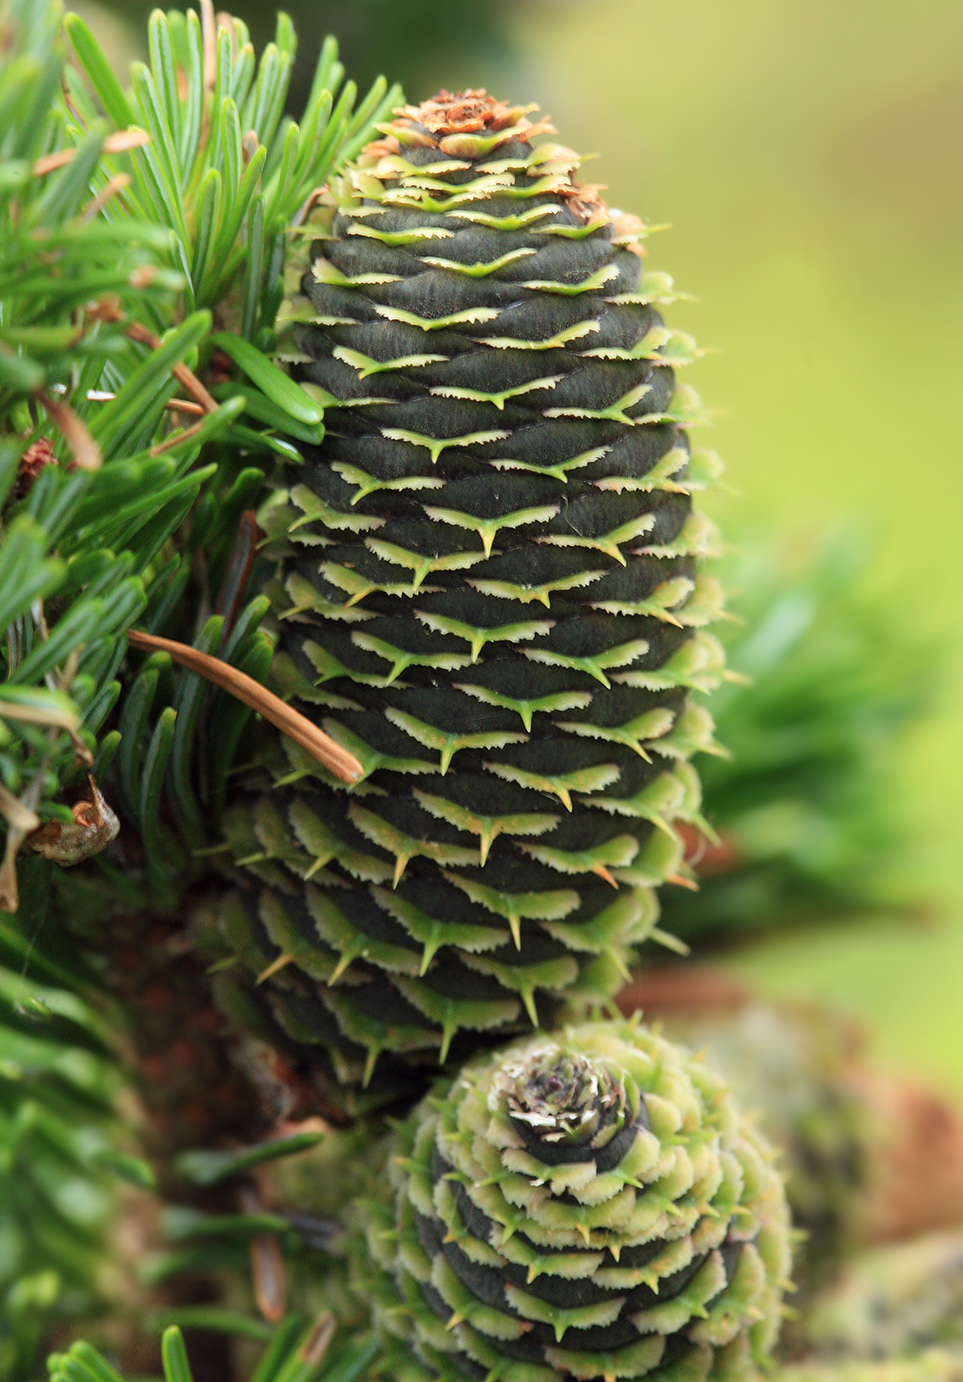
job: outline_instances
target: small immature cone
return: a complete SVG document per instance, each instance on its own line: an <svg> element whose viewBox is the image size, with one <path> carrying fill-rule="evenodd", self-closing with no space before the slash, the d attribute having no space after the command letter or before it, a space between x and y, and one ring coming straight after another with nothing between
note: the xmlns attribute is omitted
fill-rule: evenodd
<svg viewBox="0 0 963 1382"><path fill-rule="evenodd" d="M403 1382L497 1378L512 1382L645 1377L684 1382L751 1377L776 1340L789 1265L789 1217L771 1148L737 1112L720 1078L685 1050L633 1022L598 1022L527 1041L477 1059L449 1086L422 1101L399 1131L389 1167L395 1197L365 1206L367 1236L355 1247L354 1284L388 1343L389 1369Z"/></svg>

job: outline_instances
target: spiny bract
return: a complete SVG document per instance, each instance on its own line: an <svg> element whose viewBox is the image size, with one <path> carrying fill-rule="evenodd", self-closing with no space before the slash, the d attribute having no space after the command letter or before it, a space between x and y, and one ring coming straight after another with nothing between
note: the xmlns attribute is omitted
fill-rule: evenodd
<svg viewBox="0 0 963 1382"><path fill-rule="evenodd" d="M365 1204L366 1239L354 1246L355 1285L388 1340L389 1371L404 1382L510 1377L515 1382L657 1376L661 1382L750 1377L774 1344L789 1264L788 1211L770 1147L738 1114L720 1078L683 1048L634 1023L598 1022L551 1037L541 1035L470 1063L454 1083L422 1101L402 1126L389 1152L394 1198Z"/></svg>
<svg viewBox="0 0 963 1382"><path fill-rule="evenodd" d="M325 402L325 443L308 447L270 521L285 545L274 601L281 621L279 673L288 693L364 764L364 779L349 795L293 747L269 790L228 817L227 836L263 885L233 898L222 929L252 975L272 971L258 990L290 1037L328 1049L342 1080L356 1080L383 1050L435 1062L461 1029L508 1034L552 1020L563 997L597 999L616 990L634 946L652 934L658 912L653 889L682 865L673 821L698 821L699 786L688 755L711 744L711 720L687 695L718 680L722 652L703 628L718 607L716 584L695 569L710 533L689 499L715 467L711 456L692 456L682 426L696 405L672 371L694 353L691 342L666 330L654 305L673 296L665 274L642 274L640 221L610 213L595 188L577 182L578 156L557 144L532 142L552 127L480 93L441 94L419 108L405 107L342 177L292 310L297 376Z"/></svg>

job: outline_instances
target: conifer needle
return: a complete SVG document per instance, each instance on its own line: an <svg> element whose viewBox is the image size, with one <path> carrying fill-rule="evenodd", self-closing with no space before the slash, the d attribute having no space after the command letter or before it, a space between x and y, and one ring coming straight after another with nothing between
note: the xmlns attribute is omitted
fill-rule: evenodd
<svg viewBox="0 0 963 1382"><path fill-rule="evenodd" d="M136 647L167 652L175 663L205 678L262 715L342 781L351 785L361 779L364 770L361 763L309 720L261 684L224 661L180 642L132 629L127 632L128 642Z"/></svg>

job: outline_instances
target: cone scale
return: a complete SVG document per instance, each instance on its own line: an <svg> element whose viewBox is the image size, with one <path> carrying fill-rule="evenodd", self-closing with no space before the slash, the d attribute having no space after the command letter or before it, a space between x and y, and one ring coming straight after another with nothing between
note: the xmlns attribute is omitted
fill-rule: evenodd
<svg viewBox="0 0 963 1382"><path fill-rule="evenodd" d="M655 887L680 871L682 853L673 822L699 822L699 786L688 755L712 746L710 718L689 696L718 680L722 654L704 626L718 609L718 589L697 567L711 534L690 500L715 470L711 456L692 455L684 428L696 401L673 377L693 345L665 329L656 306L673 295L666 275L643 273L640 221L611 215L596 189L577 181L578 156L538 137L554 131L482 93L442 94L419 108L405 107L341 178L291 312L295 374L324 401L326 436L289 475L270 520L284 548L273 598L281 621L277 675L287 694L364 764L365 777L349 794L293 748L262 796L239 804L226 825L236 858L250 861L221 927L271 1016L293 1040L328 1052L342 1081L368 1077L379 1054L429 1063L459 1053L459 1033L505 1034L552 1022L565 1001L599 1001L620 986L633 950L656 929Z"/></svg>
<svg viewBox="0 0 963 1382"><path fill-rule="evenodd" d="M389 1371L404 1382L497 1378L520 1382L651 1376L660 1382L753 1377L775 1340L789 1261L788 1214L771 1147L738 1115L720 1079L684 1049L632 1023L597 1023L534 1039L469 1063L457 1080L423 1101L402 1125L388 1153L393 1191L362 1207L367 1235L354 1243L354 1282L386 1341Z"/></svg>

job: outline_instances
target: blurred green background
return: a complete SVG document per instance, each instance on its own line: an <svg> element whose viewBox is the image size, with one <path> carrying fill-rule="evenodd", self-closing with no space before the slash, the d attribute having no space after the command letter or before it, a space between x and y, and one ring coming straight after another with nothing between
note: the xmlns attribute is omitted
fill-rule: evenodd
<svg viewBox="0 0 963 1382"><path fill-rule="evenodd" d="M534 90L571 143L599 151L598 175L614 201L673 227L652 246L652 258L699 298L672 316L717 351L691 373L707 404L720 409L712 435L736 492L715 505L723 525L741 509L795 541L856 515L879 537L875 581L905 594L896 613L940 634L953 649L939 708L904 744L905 809L918 829L919 849L904 864L914 892L935 902L933 923L925 927L889 922L792 935L737 957L736 966L774 992L819 995L872 1019L879 1055L896 1069L924 1072L947 1088L963 1094L963 716L963 577L958 530L963 514L963 348L963 7L951 0L759 0L683 0L670 6L641 0L595 1L522 16L518 31Z"/></svg>
<svg viewBox="0 0 963 1382"><path fill-rule="evenodd" d="M963 608L958 526L963 518L963 416L959 380L963 361L963 6L956 0L662 0L523 0L479 6L439 6L435 0L300 0L289 5L308 62L324 32L338 34L349 74L366 81L381 68L419 100L440 87L482 86L515 100L534 100L553 116L562 141L598 155L586 175L607 185L609 202L673 228L652 241L650 265L668 271L698 300L673 308L672 320L713 350L690 376L716 417L709 443L724 455L732 490L711 501L724 528L748 515L786 547L802 550L842 520L857 520L879 542L872 582L893 594L893 617L938 635L948 648L949 669L936 711L902 744L900 810L915 827L919 846L899 864L908 889L921 901L921 919L837 924L764 942L726 962L773 993L818 996L872 1021L875 1049L885 1063L963 1096L963 851L959 838L963 806ZM263 41L274 22L267 5L235 0L234 7ZM140 21L147 6L124 4L123 13ZM102 29L92 5L77 6Z"/></svg>

